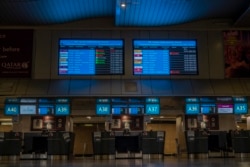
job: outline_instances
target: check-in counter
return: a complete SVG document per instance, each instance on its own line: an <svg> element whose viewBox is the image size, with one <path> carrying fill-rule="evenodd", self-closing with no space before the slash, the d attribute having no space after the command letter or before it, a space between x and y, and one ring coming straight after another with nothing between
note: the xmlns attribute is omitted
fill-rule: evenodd
<svg viewBox="0 0 250 167"><path fill-rule="evenodd" d="M22 133L20 132L0 132L0 158L4 157L5 156L10 157L14 157L19 156L21 151L22 137Z"/></svg>
<svg viewBox="0 0 250 167"><path fill-rule="evenodd" d="M188 156L191 157L198 157L203 156L207 157L208 153L208 135L207 133L203 131L193 130L188 130L190 131L185 131L186 143Z"/></svg>
<svg viewBox="0 0 250 167"><path fill-rule="evenodd" d="M109 132L94 132L92 135L93 143L93 147L94 155L96 159L113 159L115 155L115 137L113 133Z"/></svg>
<svg viewBox="0 0 250 167"><path fill-rule="evenodd" d="M165 136L165 132L163 131L145 131L147 132L143 132L142 137L142 150L143 158L151 158L155 157L162 158L164 154L164 150Z"/></svg>
<svg viewBox="0 0 250 167"><path fill-rule="evenodd" d="M21 155L21 159L56 159L54 158L61 159L69 159L73 154L74 134L75 133L69 132L58 132L38 133L33 133L29 132L31 133L24 133L23 150Z"/></svg>
<svg viewBox="0 0 250 167"><path fill-rule="evenodd" d="M120 131L116 132L94 132L93 135L93 146L94 154L95 158L107 158L111 159L116 158L144 158L163 157L164 153L165 133L164 131L151 131L147 132L135 131L127 132Z"/></svg>
<svg viewBox="0 0 250 167"><path fill-rule="evenodd" d="M234 156L234 152L232 146L232 140L230 135L231 134L226 131L216 131L196 130L190 130L185 132L187 148L187 151L189 155L189 157L232 157Z"/></svg>
<svg viewBox="0 0 250 167"><path fill-rule="evenodd" d="M231 131L232 145L232 147L237 157L238 156L245 156L249 157L250 155L250 131L248 130L234 130L236 131Z"/></svg>
<svg viewBox="0 0 250 167"><path fill-rule="evenodd" d="M209 157L233 157L234 155L234 153L232 147L232 142L230 134L226 131L210 131L208 137L208 141Z"/></svg>

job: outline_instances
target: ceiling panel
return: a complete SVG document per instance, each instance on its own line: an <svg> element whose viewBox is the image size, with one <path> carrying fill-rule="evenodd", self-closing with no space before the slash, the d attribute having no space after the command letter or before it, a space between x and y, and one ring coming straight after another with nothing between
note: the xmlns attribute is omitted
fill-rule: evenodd
<svg viewBox="0 0 250 167"><path fill-rule="evenodd" d="M146 26L164 26L180 24L203 20L216 19L228 19L232 22L232 26L237 26L242 27L250 25L249 12L249 0L172 0L0 0L0 25L4 26L9 25L18 25L22 26L37 25L50 25L80 21L91 18L95 18L112 17L114 20L115 26L135 26L139 27ZM120 7L124 3L127 7Z"/></svg>
<svg viewBox="0 0 250 167"><path fill-rule="evenodd" d="M115 2L114 0L0 0L0 23L3 24L33 25L50 24L54 24L70 22L85 19L87 18L112 16L114 12Z"/></svg>
<svg viewBox="0 0 250 167"><path fill-rule="evenodd" d="M196 0L156 0L117 0L116 9L116 18L115 18L117 26L160 26L173 25L191 22L194 21L212 19L223 19L227 18L235 20L244 12L249 4L249 2L241 0L237 1L233 0L202 0L204 1ZM121 7L121 3L126 4L126 7Z"/></svg>

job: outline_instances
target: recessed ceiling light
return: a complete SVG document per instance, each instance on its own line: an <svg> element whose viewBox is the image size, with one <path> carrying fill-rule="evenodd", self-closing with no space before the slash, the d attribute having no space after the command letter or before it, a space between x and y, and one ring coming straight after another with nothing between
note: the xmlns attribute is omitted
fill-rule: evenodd
<svg viewBox="0 0 250 167"><path fill-rule="evenodd" d="M126 4L125 3L121 3L121 7L124 8L126 7Z"/></svg>

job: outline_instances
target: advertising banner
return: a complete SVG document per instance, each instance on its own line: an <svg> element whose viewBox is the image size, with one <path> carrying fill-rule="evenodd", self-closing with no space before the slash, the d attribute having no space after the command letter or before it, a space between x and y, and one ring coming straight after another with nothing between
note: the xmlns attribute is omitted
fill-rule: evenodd
<svg viewBox="0 0 250 167"><path fill-rule="evenodd" d="M4 30L0 30L0 77L31 77L32 64L32 60L33 38L33 30L6 30L2 29Z"/></svg>
<svg viewBox="0 0 250 167"><path fill-rule="evenodd" d="M225 65L225 78L249 78L250 76L250 31L245 31L232 30L228 31L224 31L223 34L224 51Z"/></svg>

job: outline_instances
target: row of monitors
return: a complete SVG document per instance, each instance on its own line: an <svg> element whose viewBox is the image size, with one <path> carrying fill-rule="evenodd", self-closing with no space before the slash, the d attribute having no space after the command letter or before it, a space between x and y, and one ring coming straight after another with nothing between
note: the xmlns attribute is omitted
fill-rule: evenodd
<svg viewBox="0 0 250 167"><path fill-rule="evenodd" d="M143 105L119 105L101 104L97 104L96 107L96 115L101 115L99 116L108 115L122 115L126 114L131 115L144 115L142 114L149 115L160 115L160 104L146 104L145 106Z"/></svg>
<svg viewBox="0 0 250 167"><path fill-rule="evenodd" d="M4 110L4 114L8 116L21 115L51 115L62 116L66 116L70 114L70 105L68 104L5 104Z"/></svg>
<svg viewBox="0 0 250 167"><path fill-rule="evenodd" d="M217 104L213 103L205 103L201 104L197 103L187 103L185 107L185 114L189 115L202 114L248 114L248 104L246 103L228 103L230 104L224 103Z"/></svg>
<svg viewBox="0 0 250 167"><path fill-rule="evenodd" d="M25 97L21 98L19 97L15 97L17 98L6 98L5 100L5 104L17 104L22 103L31 104L40 103L46 104L63 103L70 103L70 102L69 98L47 98L43 97L43 98Z"/></svg>
<svg viewBox="0 0 250 167"><path fill-rule="evenodd" d="M248 100L247 97L243 96L234 96L236 97L228 96L220 96L222 97L218 96L220 97L189 97L185 98L185 102L188 103L247 103Z"/></svg>
<svg viewBox="0 0 250 167"><path fill-rule="evenodd" d="M101 40L89 39L59 39L58 52L58 75L64 76L67 75L123 75L124 73L125 56L124 49L124 41L121 39L105 39ZM198 75L198 71L197 40L133 40L133 74L141 76L142 75Z"/></svg>
<svg viewBox="0 0 250 167"><path fill-rule="evenodd" d="M141 104L148 103L155 104L160 103L160 99L157 97L115 97L113 98L98 98L96 99L96 103L103 104Z"/></svg>

